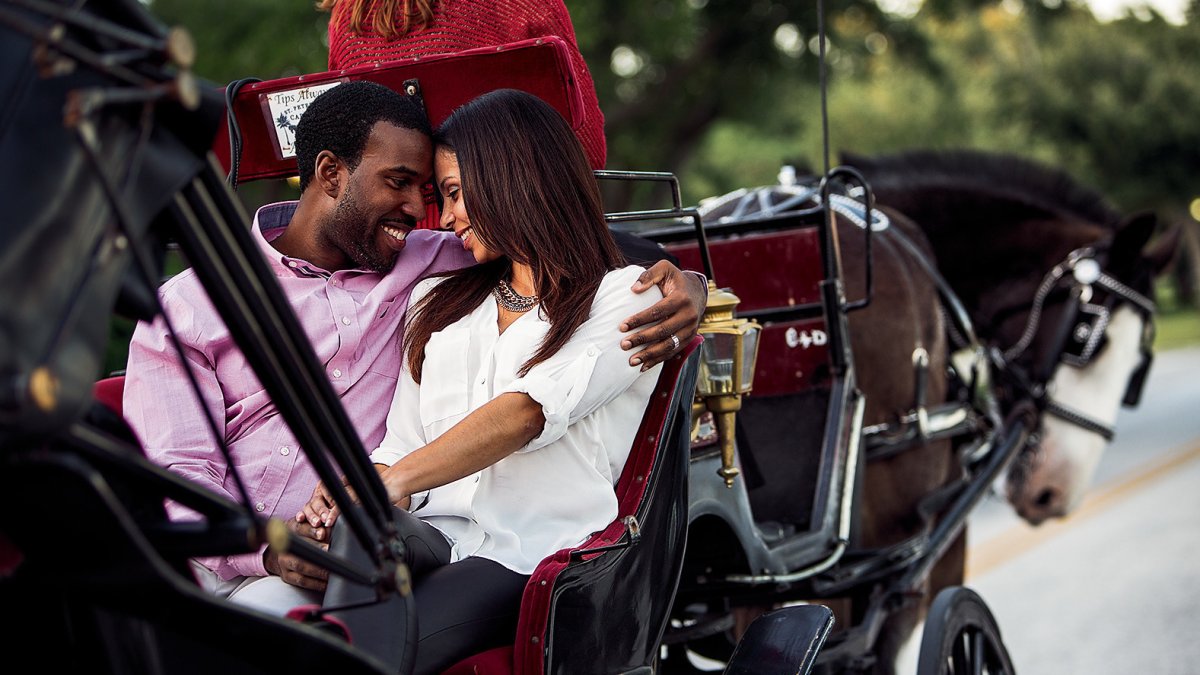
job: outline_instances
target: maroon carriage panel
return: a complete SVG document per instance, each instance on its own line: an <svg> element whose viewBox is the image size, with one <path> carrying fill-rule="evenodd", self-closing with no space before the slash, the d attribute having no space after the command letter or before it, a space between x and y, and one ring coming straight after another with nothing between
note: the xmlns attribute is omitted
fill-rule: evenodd
<svg viewBox="0 0 1200 675"><path fill-rule="evenodd" d="M499 88L515 88L537 95L557 109L575 130L583 123L582 101L573 76L566 43L553 35L509 44L431 57L419 57L372 65L248 84L237 93L233 107L243 138L242 158L239 168L239 181L291 176L296 174L296 161L281 148L304 108L317 94L320 87L351 80L373 81L402 93L406 82L417 80L432 125L436 127L457 107L480 95ZM212 148L227 172L230 168L228 126L222 125Z"/></svg>
<svg viewBox="0 0 1200 675"><path fill-rule="evenodd" d="M709 247L715 276L720 285L732 288L741 300L737 311L743 315L762 310L790 309L820 303L819 286L822 275L819 235L817 227L797 227L785 231L753 234L733 238L709 240ZM824 317L815 317L779 322L764 321L755 373L753 395L764 396L795 393L826 382L828 358L828 338ZM697 244L689 242L665 246L676 256L685 269L703 271Z"/></svg>
<svg viewBox="0 0 1200 675"><path fill-rule="evenodd" d="M736 238L708 240L715 277L721 286L732 288L741 300L738 310L743 313L757 310L795 307L820 302L818 285L822 277L819 237L817 227L802 227L779 232L746 235ZM666 249L678 257L683 268L703 272L697 243L667 244Z"/></svg>
<svg viewBox="0 0 1200 675"><path fill-rule="evenodd" d="M798 392L819 384L828 384L828 338L825 321L821 316L802 320L769 324L765 326L761 334L752 396L766 396Z"/></svg>

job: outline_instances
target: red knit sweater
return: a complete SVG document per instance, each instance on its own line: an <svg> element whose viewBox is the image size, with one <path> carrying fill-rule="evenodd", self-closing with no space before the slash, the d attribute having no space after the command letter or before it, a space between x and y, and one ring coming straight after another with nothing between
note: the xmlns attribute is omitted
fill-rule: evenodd
<svg viewBox="0 0 1200 675"><path fill-rule="evenodd" d="M349 29L350 13L341 5L335 8L329 24L329 70L337 70L396 59L448 53L515 42L523 39L555 35L566 41L570 47L572 64L583 102L584 120L577 133L593 168L603 168L606 160L606 146L603 128L604 122L590 74L577 45L572 24L563 0L437 0L432 25L423 30L389 41L375 34L371 29L375 8L371 9L364 22L362 35L352 34Z"/></svg>

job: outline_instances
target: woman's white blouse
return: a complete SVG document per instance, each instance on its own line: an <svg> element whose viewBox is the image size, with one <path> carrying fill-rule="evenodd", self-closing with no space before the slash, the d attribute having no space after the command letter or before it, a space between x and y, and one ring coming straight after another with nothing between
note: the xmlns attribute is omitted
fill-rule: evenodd
<svg viewBox="0 0 1200 675"><path fill-rule="evenodd" d="M515 320L502 335L498 333L496 304L490 297L469 315L431 336L426 347L422 385L415 385L405 362L387 421L387 431L381 446L371 454L373 462L390 465L441 435L474 410L504 392L524 392L541 405L546 422L541 434L520 450L479 473L413 497L411 510L444 533L453 545L451 561L473 556L492 559L519 573L528 574L550 553L578 544L616 518L617 504L613 487L622 470L659 374L660 365L645 372L628 364L629 353L620 349L620 321L656 303L662 296L657 287L635 295L630 289L644 269L631 266L608 273L600 285L588 318L560 351L519 378L516 374L540 344L550 326L535 308ZM441 279L429 279L415 287L409 306L413 307Z"/></svg>

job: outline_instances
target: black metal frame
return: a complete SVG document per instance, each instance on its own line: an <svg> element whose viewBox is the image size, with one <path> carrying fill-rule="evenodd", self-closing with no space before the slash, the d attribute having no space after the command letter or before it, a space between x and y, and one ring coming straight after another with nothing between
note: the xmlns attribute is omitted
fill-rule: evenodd
<svg viewBox="0 0 1200 675"><path fill-rule="evenodd" d="M26 470L41 475L55 465L85 477L106 501L110 483L119 484L159 505L167 497L195 509L206 520L180 524L153 517L143 520L118 512L113 521L135 548L144 537L156 575L125 580L131 597L104 600L116 611L146 612L138 585L168 587L179 601L208 609L221 605L192 590L183 561L190 556L252 553L266 543L377 589L380 595L408 596L407 579L384 488L296 318L252 240L246 216L220 177L203 138L188 150L176 139L166 152L181 153L198 167L166 201L152 226L159 236L175 237L255 373L294 433L320 476L343 508L343 518L371 555L371 567L357 567L290 534L283 522L259 518L248 504L236 504L210 494L148 462L137 446L81 419L63 427L41 430L18 418L1 427L8 482ZM158 141L157 129L207 128L209 120L195 110L199 104L179 34L157 27L139 3L127 0L68 9L34 0L15 0L0 11L0 25L30 40L45 78L75 78L80 87L66 91L65 126L73 130L89 170L110 211L111 224L91 249L92 259L73 263L85 270L81 284L121 280L111 269L130 268L151 299L158 280L153 253L147 249L145 204L133 203L127 188ZM106 132L113 123L130 123L141 142L116 159L127 167L113 176L111 151L104 146ZM313 630L296 623L266 622L225 605L220 610L274 634L312 637ZM19 545L27 548L33 567L21 574L38 574L43 542L21 526ZM371 662L344 645L324 654L363 667ZM69 326L86 297L80 292L63 307L63 326ZM355 505L338 475L342 474L360 498ZM93 599L85 596L68 600L86 607ZM42 370L52 370L53 346ZM74 391L66 398L88 398ZM70 577L56 582L70 587ZM87 347L100 352L103 343Z"/></svg>

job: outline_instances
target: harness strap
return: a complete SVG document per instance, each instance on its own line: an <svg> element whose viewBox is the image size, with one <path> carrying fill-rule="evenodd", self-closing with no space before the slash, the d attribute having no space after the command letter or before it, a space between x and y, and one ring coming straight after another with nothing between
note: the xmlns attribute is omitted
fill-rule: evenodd
<svg viewBox="0 0 1200 675"><path fill-rule="evenodd" d="M1115 435L1113 427L1093 419L1048 397L1043 400L1043 409L1045 413L1057 417L1086 430L1096 433L1101 436L1107 441L1112 441Z"/></svg>
<svg viewBox="0 0 1200 675"><path fill-rule="evenodd" d="M927 256L898 228L889 228L888 232L911 254L913 258L934 283L942 299L944 307L951 320L948 325L953 326L956 332L964 338L969 345L978 345L979 341L975 333L972 322L966 309L957 295Z"/></svg>

